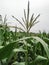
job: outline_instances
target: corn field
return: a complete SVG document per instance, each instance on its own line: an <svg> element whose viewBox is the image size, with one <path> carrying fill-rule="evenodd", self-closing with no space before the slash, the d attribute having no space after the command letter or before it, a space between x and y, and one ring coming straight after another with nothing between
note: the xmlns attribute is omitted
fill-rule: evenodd
<svg viewBox="0 0 49 65"><path fill-rule="evenodd" d="M14 16L11 16L17 21L15 22L19 22L19 24L23 27L12 26L8 26L6 22L7 20L5 15L5 17L3 23L4 24L0 24L0 65L49 65L49 33L43 32L42 34L40 30L39 33L31 33L30 31L33 26L39 22L38 20L37 22L37 20L40 15L39 13L35 18L33 13L30 19L29 16L30 11L29 6L29 1L28 3L27 14L24 8L24 18L22 18L23 23L18 19ZM14 32L9 30L11 29L9 28L15 28L15 31ZM17 29L20 30L18 33Z"/></svg>

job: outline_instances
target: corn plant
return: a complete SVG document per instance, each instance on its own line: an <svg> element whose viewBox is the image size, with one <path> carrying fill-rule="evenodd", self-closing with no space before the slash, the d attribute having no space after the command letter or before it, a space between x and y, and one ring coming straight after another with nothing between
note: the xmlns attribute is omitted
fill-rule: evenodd
<svg viewBox="0 0 49 65"><path fill-rule="evenodd" d="M16 28L15 31L15 32L8 30L10 29L8 28L12 26L9 26L6 24L7 18L6 20L6 16L5 16L3 25L0 26L0 65L49 65L49 43L48 45L49 40L46 34L43 35L43 34L40 34L40 32L38 36L36 33L36 37L34 34L34 37L32 32L32 35L29 35L30 29L31 29L33 25L37 23L36 21L37 19L40 15L39 15L34 19L32 14L32 16L29 22L29 1L28 4L28 9L27 16L26 18L26 13L24 9L24 11L25 21L22 17L22 19L25 24L25 30L22 29L16 26L17 27L13 26L11 27ZM16 30L17 28L22 30L25 32L17 32ZM20 24L24 27L24 26L18 19L13 16ZM27 32L28 35L26 35ZM43 36L41 38L41 35Z"/></svg>

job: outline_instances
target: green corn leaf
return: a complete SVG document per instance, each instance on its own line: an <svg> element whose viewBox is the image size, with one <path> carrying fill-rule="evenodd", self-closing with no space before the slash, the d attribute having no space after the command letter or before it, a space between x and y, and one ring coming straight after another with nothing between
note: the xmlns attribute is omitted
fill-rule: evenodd
<svg viewBox="0 0 49 65"><path fill-rule="evenodd" d="M22 48L15 49L17 48L13 49L13 52L26 52L28 50L25 50Z"/></svg>
<svg viewBox="0 0 49 65"><path fill-rule="evenodd" d="M11 65L25 65L25 62L16 62L16 61Z"/></svg>
<svg viewBox="0 0 49 65"><path fill-rule="evenodd" d="M11 54L13 50L14 44L15 43L10 43L12 44L9 44L6 46L0 49L0 60L6 58L8 58Z"/></svg>
<svg viewBox="0 0 49 65"><path fill-rule="evenodd" d="M40 61L47 60L47 58L39 55L35 58L35 62L39 61L38 62Z"/></svg>
<svg viewBox="0 0 49 65"><path fill-rule="evenodd" d="M40 38L38 37L32 37L41 43L47 55L47 56L49 60L49 51L48 44Z"/></svg>
<svg viewBox="0 0 49 65"><path fill-rule="evenodd" d="M0 46L0 49L4 47L5 46Z"/></svg>

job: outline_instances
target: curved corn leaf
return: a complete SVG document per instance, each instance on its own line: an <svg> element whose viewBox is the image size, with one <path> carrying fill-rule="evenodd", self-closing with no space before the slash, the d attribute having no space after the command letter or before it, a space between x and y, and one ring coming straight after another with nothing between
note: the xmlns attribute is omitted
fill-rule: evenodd
<svg viewBox="0 0 49 65"><path fill-rule="evenodd" d="M28 50L25 50L22 48L15 49L17 48L13 49L13 52L26 52Z"/></svg>
<svg viewBox="0 0 49 65"><path fill-rule="evenodd" d="M35 62L39 61L38 62L40 61L47 60L47 58L39 55L35 58Z"/></svg>
<svg viewBox="0 0 49 65"><path fill-rule="evenodd" d="M48 44L40 38L38 37L32 37L41 43L47 55L47 56L49 60L49 51Z"/></svg>
<svg viewBox="0 0 49 65"><path fill-rule="evenodd" d="M25 65L25 62L16 62L16 61L11 65Z"/></svg>

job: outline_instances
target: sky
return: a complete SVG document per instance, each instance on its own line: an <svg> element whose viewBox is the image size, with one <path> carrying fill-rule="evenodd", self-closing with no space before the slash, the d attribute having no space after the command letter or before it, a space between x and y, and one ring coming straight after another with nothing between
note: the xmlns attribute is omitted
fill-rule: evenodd
<svg viewBox="0 0 49 65"><path fill-rule="evenodd" d="M16 20L12 18L12 14L13 15L19 19L21 22L21 19L23 16L24 9L26 9L27 12L27 8L28 0L0 0L0 16L1 14L4 20L5 15L7 15L7 21L8 25L16 25L20 27L21 27L21 26ZM43 32L44 31L49 32L49 0L29 0L30 2L30 16L34 13L35 18L40 12L40 17L38 19L40 22L33 27L32 26L31 33L33 31L34 32L38 32L39 30Z"/></svg>

